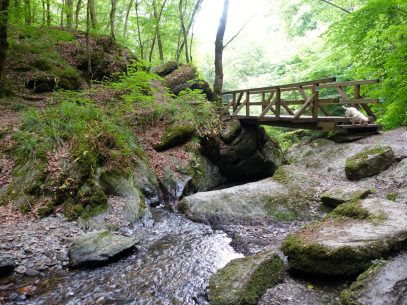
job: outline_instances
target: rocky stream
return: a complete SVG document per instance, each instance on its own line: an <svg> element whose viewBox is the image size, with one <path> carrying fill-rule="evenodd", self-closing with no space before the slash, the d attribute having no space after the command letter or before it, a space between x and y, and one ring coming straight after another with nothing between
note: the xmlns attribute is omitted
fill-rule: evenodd
<svg viewBox="0 0 407 305"><path fill-rule="evenodd" d="M289 164L279 166L273 176L259 181L183 196L171 210L166 206L150 207L141 221L132 222L125 218L123 197L109 196L110 205L115 207L90 223L65 220L62 214L57 213L40 220L18 223L14 225L0 224L1 271L10 275L0 278L0 304L158 304L213 305L219 304L298 305L348 304L379 305L407 305L407 130L404 128L348 143L338 144L326 139L317 139L309 143L294 144L285 154ZM95 230L106 229L103 234L129 238L130 247L123 246L126 255L106 254L105 249L119 247L119 242L112 241L107 245L93 244L96 250L79 252L78 261L89 255L101 252L100 256L91 259L92 268L75 265L72 250L79 245L77 239ZM363 170L355 166L359 159L363 159ZM107 257L111 263L100 265Z"/></svg>

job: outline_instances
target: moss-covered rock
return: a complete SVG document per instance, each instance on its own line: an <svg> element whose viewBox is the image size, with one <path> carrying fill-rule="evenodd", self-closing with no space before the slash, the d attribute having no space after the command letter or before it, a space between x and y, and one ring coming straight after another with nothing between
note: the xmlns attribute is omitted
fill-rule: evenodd
<svg viewBox="0 0 407 305"><path fill-rule="evenodd" d="M366 198L371 193L371 189L363 188L355 186L338 186L340 187L335 187L321 194L320 198L323 203L331 207L335 207L345 202L355 200Z"/></svg>
<svg viewBox="0 0 407 305"><path fill-rule="evenodd" d="M346 177L350 180L357 180L375 175L383 171L389 167L395 160L395 154L390 146L376 146L368 148L353 156L346 159L345 168Z"/></svg>
<svg viewBox="0 0 407 305"><path fill-rule="evenodd" d="M69 198L63 203L64 213L65 218L70 221L78 219L83 213L84 209L83 205L71 198Z"/></svg>
<svg viewBox="0 0 407 305"><path fill-rule="evenodd" d="M288 236L282 245L281 249L288 257L289 267L306 272L333 275L348 275L358 273L368 268L373 260L388 254L400 247L407 238L407 207L384 199L374 198L369 198L357 202L340 205L329 215L321 221L313 223Z"/></svg>
<svg viewBox="0 0 407 305"><path fill-rule="evenodd" d="M175 61L169 61L164 63L163 63L152 68L151 69L151 73L153 73L157 74L162 77L163 77L171 73L179 67L179 64Z"/></svg>
<svg viewBox="0 0 407 305"><path fill-rule="evenodd" d="M281 258L276 254L270 251L265 251L252 256L236 259L227 264L226 266L211 276L209 288L209 296L211 304L216 305L255 305L264 292L278 283L282 279L284 272L284 264Z"/></svg>
<svg viewBox="0 0 407 305"><path fill-rule="evenodd" d="M407 292L407 252L403 252L389 261L378 260L374 262L372 266L360 275L358 277L355 282L353 282L349 288L343 291L340 296L341 297L342 305L362 305L381 304L392 305L405 304Z"/></svg>
<svg viewBox="0 0 407 305"><path fill-rule="evenodd" d="M139 241L138 237L129 237L114 235L108 231L104 230L97 232L89 233L73 241L72 245L69 251L69 257L70 267L75 268L86 267L90 267L105 264L118 257L127 253L132 250Z"/></svg>
<svg viewBox="0 0 407 305"><path fill-rule="evenodd" d="M198 76L197 69L192 65L188 64L184 64L166 76L165 77L166 86L168 87L173 94L178 95L181 91L191 87L190 81L196 79Z"/></svg>
<svg viewBox="0 0 407 305"><path fill-rule="evenodd" d="M155 145L154 148L158 151L163 151L170 148L180 145L188 141L192 138L195 133L195 128L191 126L185 125L183 126L176 126L170 127L165 130L163 135L159 144Z"/></svg>

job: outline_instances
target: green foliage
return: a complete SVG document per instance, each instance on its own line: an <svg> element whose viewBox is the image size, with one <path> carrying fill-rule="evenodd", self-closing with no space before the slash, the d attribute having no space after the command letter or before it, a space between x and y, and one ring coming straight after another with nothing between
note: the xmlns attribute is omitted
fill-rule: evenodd
<svg viewBox="0 0 407 305"><path fill-rule="evenodd" d="M42 111L31 109L23 113L21 128L13 135L16 142L15 151L18 157L23 160L29 158L40 158L45 159L48 153L57 147L67 143L72 144L72 152L76 160L88 168L95 168L98 164L102 164L107 161L115 162L119 165L129 160L132 155L140 154L140 150L131 132L119 124L119 119L111 116L107 116L104 111L93 104L83 100L81 104L73 102L63 102L58 105L50 107Z"/></svg>

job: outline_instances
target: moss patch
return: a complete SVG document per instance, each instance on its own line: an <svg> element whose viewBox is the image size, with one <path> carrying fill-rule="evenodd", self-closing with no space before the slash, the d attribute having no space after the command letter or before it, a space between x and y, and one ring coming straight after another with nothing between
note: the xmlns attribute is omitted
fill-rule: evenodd
<svg viewBox="0 0 407 305"><path fill-rule="evenodd" d="M210 280L210 300L212 305L255 305L266 289L273 287L282 278L284 271L284 265L281 259L275 254L268 252L263 252L255 255L240 259L236 259L232 261L212 276Z"/></svg>
<svg viewBox="0 0 407 305"><path fill-rule="evenodd" d="M368 210L364 209L361 205L361 201L359 200L355 200L340 205L333 210L330 214L331 217L343 217L361 220L369 218L371 215Z"/></svg>
<svg viewBox="0 0 407 305"><path fill-rule="evenodd" d="M154 146L154 147L157 151L161 151L177 146L186 142L190 140L193 136L195 132L195 128L191 126L185 125L183 126L177 126L171 127L166 129L161 139L160 143Z"/></svg>

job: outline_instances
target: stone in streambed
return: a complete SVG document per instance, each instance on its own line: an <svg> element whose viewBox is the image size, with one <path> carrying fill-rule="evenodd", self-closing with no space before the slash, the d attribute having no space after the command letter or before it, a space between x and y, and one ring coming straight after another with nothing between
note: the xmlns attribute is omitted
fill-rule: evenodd
<svg viewBox="0 0 407 305"><path fill-rule="evenodd" d="M325 192L321 194L321 201L328 206L335 207L345 202L355 200L362 199L366 197L371 194L371 190L369 189L352 186L342 186L340 187L336 187Z"/></svg>
<svg viewBox="0 0 407 305"><path fill-rule="evenodd" d="M248 257L236 259L231 261L223 268L211 276L209 288L209 296L211 304L216 305L251 305L256 303L264 292L278 283L282 279L284 272L284 264L282 260L278 255L271 251L265 251Z"/></svg>
<svg viewBox="0 0 407 305"><path fill-rule="evenodd" d="M395 154L390 146L375 146L366 149L355 155L346 159L345 168L346 177L350 180L359 180L363 178L373 176L383 171L389 167L395 160Z"/></svg>
<svg viewBox="0 0 407 305"><path fill-rule="evenodd" d="M106 264L122 255L130 252L140 240L136 237L129 237L114 235L106 230L89 233L75 240L74 240L69 252L69 259L71 268L90 267Z"/></svg>
<svg viewBox="0 0 407 305"><path fill-rule="evenodd" d="M359 276L355 282L351 285L349 289L345 290L341 293L341 300L343 305L403 305L407 304L407 253L405 251L389 261L377 261L366 271Z"/></svg>
<svg viewBox="0 0 407 305"><path fill-rule="evenodd" d="M4 276L12 272L13 271L15 266L15 262L14 258L7 254L0 254L0 277Z"/></svg>
<svg viewBox="0 0 407 305"><path fill-rule="evenodd" d="M372 260L382 257L401 247L407 238L407 205L379 198L369 198L363 200L341 204L322 220L311 224L288 236L283 243L281 248L284 254L288 256L288 261L290 268L306 272L333 275L347 275L356 274L366 269L372 264Z"/></svg>

